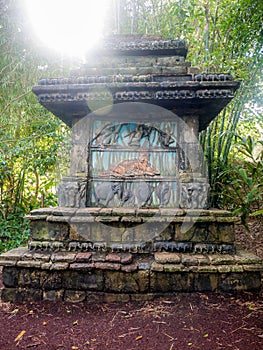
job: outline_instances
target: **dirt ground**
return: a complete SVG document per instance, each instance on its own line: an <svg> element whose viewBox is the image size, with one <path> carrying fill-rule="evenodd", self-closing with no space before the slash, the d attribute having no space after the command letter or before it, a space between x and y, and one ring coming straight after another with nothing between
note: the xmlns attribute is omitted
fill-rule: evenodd
<svg viewBox="0 0 263 350"><path fill-rule="evenodd" d="M10 350L21 349L62 350L83 349L92 350L130 350L134 349L149 350L183 350L187 349L204 350L230 349L235 350L263 350L263 294L246 293L234 295L226 295L194 293L192 294L179 294L169 299L161 299L149 302L135 302L116 304L73 304L58 302L26 303L20 304L0 303L0 349ZM263 224L258 219L250 222L251 234L246 233L242 226L237 226L237 243L244 248L253 252L263 258Z"/></svg>

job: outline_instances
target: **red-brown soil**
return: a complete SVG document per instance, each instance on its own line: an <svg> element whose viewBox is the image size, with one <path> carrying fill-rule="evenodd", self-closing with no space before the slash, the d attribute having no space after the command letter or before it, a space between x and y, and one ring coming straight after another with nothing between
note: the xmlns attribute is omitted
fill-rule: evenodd
<svg viewBox="0 0 263 350"><path fill-rule="evenodd" d="M0 303L0 349L11 350L19 349L64 350L80 349L95 350L130 350L134 349L149 350L183 350L187 349L204 350L230 349L235 350L263 350L263 293L257 294L246 293L234 295L226 295L194 293L195 294L179 294L170 299L166 298L148 302L104 304L71 304L63 302L50 302L14 304L6 303ZM263 258L263 247L262 222L254 220L250 222L251 234L246 233L242 227L237 227L237 242L246 249L250 250Z"/></svg>

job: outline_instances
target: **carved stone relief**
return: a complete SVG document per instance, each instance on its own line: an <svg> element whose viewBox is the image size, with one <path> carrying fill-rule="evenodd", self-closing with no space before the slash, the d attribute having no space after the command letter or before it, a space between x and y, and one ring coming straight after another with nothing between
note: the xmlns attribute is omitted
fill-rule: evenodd
<svg viewBox="0 0 263 350"><path fill-rule="evenodd" d="M189 209L204 209L208 208L209 189L209 185L207 183L203 183L199 182L200 183L191 182L193 183L181 184L180 201L180 208Z"/></svg>
<svg viewBox="0 0 263 350"><path fill-rule="evenodd" d="M70 207L85 207L86 205L86 181L81 181L73 180L71 181L66 179L62 179L64 180L58 185L58 204L59 206Z"/></svg>
<svg viewBox="0 0 263 350"><path fill-rule="evenodd" d="M95 203L96 207L102 201L104 201L104 205L107 207L112 200L113 200L116 194L119 200L121 199L122 191L122 184L114 182L106 182L100 184L96 186L94 190Z"/></svg>

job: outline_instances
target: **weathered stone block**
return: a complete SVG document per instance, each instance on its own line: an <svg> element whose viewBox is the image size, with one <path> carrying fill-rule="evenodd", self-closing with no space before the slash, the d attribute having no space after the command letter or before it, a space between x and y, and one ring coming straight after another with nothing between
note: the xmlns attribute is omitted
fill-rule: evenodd
<svg viewBox="0 0 263 350"><path fill-rule="evenodd" d="M101 292L97 292L95 291L93 292L86 292L86 300L84 300L88 303L93 304L98 303L105 302L105 293Z"/></svg>
<svg viewBox="0 0 263 350"><path fill-rule="evenodd" d="M86 271L90 271L94 269L95 267L95 263L93 262L85 263L81 262L77 263L78 262L70 264L69 268L73 270Z"/></svg>
<svg viewBox="0 0 263 350"><path fill-rule="evenodd" d="M57 290L62 288L62 272L58 271L55 271L51 272L47 271L46 273L42 273L42 282L41 282L43 290Z"/></svg>
<svg viewBox="0 0 263 350"><path fill-rule="evenodd" d="M102 271L85 272L79 271L74 271L70 270L72 271L65 271L62 284L65 289L87 290L91 290L102 291L104 286L104 279Z"/></svg>
<svg viewBox="0 0 263 350"><path fill-rule="evenodd" d="M206 265L202 266L198 266L197 269L194 270L200 273L217 273L218 271L217 267L215 266L209 265ZM192 271L192 266L191 269Z"/></svg>
<svg viewBox="0 0 263 350"><path fill-rule="evenodd" d="M230 266L231 272L243 272L244 270L243 266L239 265L232 265ZM254 268L252 271L256 271Z"/></svg>
<svg viewBox="0 0 263 350"><path fill-rule="evenodd" d="M232 265L236 262L235 261L234 257L228 254L223 254L225 255L219 254L212 254L208 256L209 260L212 265Z"/></svg>
<svg viewBox="0 0 263 350"><path fill-rule="evenodd" d="M244 271L253 271L251 272L256 271L254 272L259 271L263 272L263 264L252 264L250 265L242 265ZM237 267L242 267L240 266L239 266Z"/></svg>
<svg viewBox="0 0 263 350"><path fill-rule="evenodd" d="M93 253L92 256L92 261L95 262L102 262L106 261L106 255L108 254L104 253Z"/></svg>
<svg viewBox="0 0 263 350"><path fill-rule="evenodd" d="M51 268L52 264L52 262L45 262L41 264L41 269L44 270L49 270Z"/></svg>
<svg viewBox="0 0 263 350"><path fill-rule="evenodd" d="M69 263L61 262L54 262L56 263L52 263L51 267L50 265L50 270L65 270L69 267Z"/></svg>
<svg viewBox="0 0 263 350"><path fill-rule="evenodd" d="M182 255L182 264L186 266L197 266L199 265L199 261L197 257L189 254L185 255Z"/></svg>
<svg viewBox="0 0 263 350"><path fill-rule="evenodd" d="M131 294L130 296L131 300L136 302L145 301L151 301L155 299L155 294L151 293L148 293L144 294Z"/></svg>
<svg viewBox="0 0 263 350"><path fill-rule="evenodd" d="M108 254L105 259L106 261L119 263L120 261L121 263L121 256L117 254L111 253L112 254Z"/></svg>
<svg viewBox="0 0 263 350"><path fill-rule="evenodd" d="M76 303L79 302L83 302L86 298L86 293L85 291L75 290L66 290L64 296L64 300L68 302Z"/></svg>
<svg viewBox="0 0 263 350"><path fill-rule="evenodd" d="M234 224L232 223L217 223L216 227L217 227L219 239L222 243L234 243L235 239L235 235Z"/></svg>
<svg viewBox="0 0 263 350"><path fill-rule="evenodd" d="M217 265L218 272L221 273L226 273L231 272L231 266L225 265L219 265L218 267Z"/></svg>
<svg viewBox="0 0 263 350"><path fill-rule="evenodd" d="M154 262L152 258L149 258L145 259L138 259L137 261L138 265L138 269L141 270L150 270L153 262Z"/></svg>
<svg viewBox="0 0 263 350"><path fill-rule="evenodd" d="M52 254L51 258L52 262L65 262L69 263L74 262L76 257L76 253L64 252L59 252Z"/></svg>
<svg viewBox="0 0 263 350"><path fill-rule="evenodd" d="M43 277L46 272L44 271L39 270L35 269L21 269L19 274L18 285L22 287L29 287L33 288L38 289L42 288L43 278Z"/></svg>
<svg viewBox="0 0 263 350"><path fill-rule="evenodd" d="M182 225L176 225L176 229L175 240L181 241L202 242L207 242L208 240L208 236L210 237L209 241L211 242L215 242L219 239L217 233L210 231L208 227L209 225L206 223L197 223L194 221L189 220L189 222L183 225L187 230L182 232Z"/></svg>
<svg viewBox="0 0 263 350"><path fill-rule="evenodd" d="M125 228L120 226L108 225L104 223L99 222L97 223L92 224L91 229L92 230L91 237L91 241L96 242L105 242L118 241L120 242L122 238L121 238L125 230Z"/></svg>
<svg viewBox="0 0 263 350"><path fill-rule="evenodd" d="M182 292L193 292L194 290L194 282L195 278L193 273L188 273L174 273L170 274L170 277L171 291Z"/></svg>
<svg viewBox="0 0 263 350"><path fill-rule="evenodd" d="M33 240L40 240L44 241L47 240L52 240L63 241L68 240L69 236L69 227L68 223L62 222L56 223L58 222L49 222L42 220L38 220L40 221L32 221L30 224L30 228L31 236Z"/></svg>
<svg viewBox="0 0 263 350"><path fill-rule="evenodd" d="M140 271L131 273L119 272L105 272L105 286L106 290L110 292L127 293L135 293L144 292L148 290L149 286L149 275L147 271Z"/></svg>
<svg viewBox="0 0 263 350"><path fill-rule="evenodd" d="M151 275L151 291L156 292L189 292L194 291L194 274L192 273L183 273L185 272L179 273L170 273L168 274L160 272L152 272Z"/></svg>
<svg viewBox="0 0 263 350"><path fill-rule="evenodd" d="M0 260L0 266L11 266L9 267L13 266L16 266L17 262L16 260Z"/></svg>
<svg viewBox="0 0 263 350"><path fill-rule="evenodd" d="M4 288L2 291L2 296L1 294L2 301L7 302L23 302L30 301L34 302L41 301L42 299L42 291L38 289L20 288Z"/></svg>
<svg viewBox="0 0 263 350"><path fill-rule="evenodd" d="M58 301L62 301L64 296L64 290L48 290L43 292L43 300L48 301L53 301L51 302Z"/></svg>
<svg viewBox="0 0 263 350"><path fill-rule="evenodd" d="M95 262L95 268L101 270L109 270L116 271L120 270L121 266L122 265L118 263L104 262Z"/></svg>
<svg viewBox="0 0 263 350"><path fill-rule="evenodd" d="M17 287L18 285L19 274L19 270L17 268L9 267L3 267L2 276L2 278L4 286L9 287Z"/></svg>
<svg viewBox="0 0 263 350"><path fill-rule="evenodd" d="M261 276L260 272L248 273L245 272L241 273L232 273L224 274L220 275L219 282L219 287L221 291L228 292L240 291L259 290L261 286Z"/></svg>
<svg viewBox="0 0 263 350"><path fill-rule="evenodd" d="M153 223L149 222L145 222L145 223L141 225L136 227L134 231L134 241L138 242L142 241L142 236L144 241L150 241L156 239L156 238L165 237L170 240L173 236L173 227L169 225L169 222L158 223L158 222Z"/></svg>
<svg viewBox="0 0 263 350"><path fill-rule="evenodd" d="M18 261L17 264L18 267L35 268L40 268L42 263L40 262L42 261L27 260L23 260L25 261Z"/></svg>
<svg viewBox="0 0 263 350"><path fill-rule="evenodd" d="M156 271L160 272L164 270L164 265L156 262L155 260L151 265L151 269L152 271Z"/></svg>
<svg viewBox="0 0 263 350"><path fill-rule="evenodd" d="M253 264L262 264L262 260L259 257L252 253L241 250L237 250L236 254L234 257L235 262L238 264L242 264L246 265Z"/></svg>
<svg viewBox="0 0 263 350"><path fill-rule="evenodd" d="M16 248L10 251L1 254L1 260L6 261L4 260L14 261L21 260L24 254L28 252L28 249L24 247L20 248Z"/></svg>
<svg viewBox="0 0 263 350"><path fill-rule="evenodd" d="M170 273L177 272L182 272L186 270L185 266L184 266L181 264L164 264L163 271L166 272Z"/></svg>
<svg viewBox="0 0 263 350"><path fill-rule="evenodd" d="M133 259L133 258L132 254L127 253L123 253L119 256L121 256L121 264L128 264L132 263Z"/></svg>
<svg viewBox="0 0 263 350"><path fill-rule="evenodd" d="M85 262L85 263L91 260L91 258L92 254L88 252L86 253L78 253L76 256L75 261L78 262Z"/></svg>
<svg viewBox="0 0 263 350"><path fill-rule="evenodd" d="M219 281L218 274L216 273L201 273L195 275L194 290L195 291L216 291L218 288L218 279Z"/></svg>
<svg viewBox="0 0 263 350"><path fill-rule="evenodd" d="M150 273L150 291L155 292L161 292L165 293L166 292L171 291L170 280L167 275L162 272L155 271Z"/></svg>
<svg viewBox="0 0 263 350"><path fill-rule="evenodd" d="M51 256L52 255L48 252L32 252L33 254L32 258L35 260L40 260L42 262L48 262L50 260Z"/></svg>
<svg viewBox="0 0 263 350"><path fill-rule="evenodd" d="M128 302L130 301L130 297L129 294L117 294L109 293L105 293L104 297L104 301L108 303L119 302Z"/></svg>
<svg viewBox="0 0 263 350"><path fill-rule="evenodd" d="M132 263L134 264L125 265L121 266L121 270L124 272L133 272L137 270L138 270L138 264L136 263Z"/></svg>

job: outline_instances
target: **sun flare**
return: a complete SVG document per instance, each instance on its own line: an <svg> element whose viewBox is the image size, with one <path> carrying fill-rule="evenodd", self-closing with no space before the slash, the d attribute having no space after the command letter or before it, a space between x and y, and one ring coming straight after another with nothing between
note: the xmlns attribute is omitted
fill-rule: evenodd
<svg viewBox="0 0 263 350"><path fill-rule="evenodd" d="M42 42L48 47L52 49L71 56L82 56L91 48L95 45L102 36L106 12L107 0L44 0L26 0L26 6L28 14L34 30Z"/></svg>

